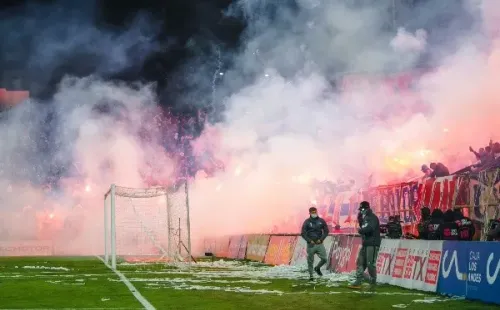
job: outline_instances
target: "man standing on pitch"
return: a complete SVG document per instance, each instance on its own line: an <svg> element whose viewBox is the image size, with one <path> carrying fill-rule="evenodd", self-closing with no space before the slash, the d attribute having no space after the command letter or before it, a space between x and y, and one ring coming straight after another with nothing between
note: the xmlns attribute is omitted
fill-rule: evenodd
<svg viewBox="0 0 500 310"><path fill-rule="evenodd" d="M360 227L358 231L362 239L362 246L359 252L356 263L357 264L356 279L349 287L352 288L361 288L361 284L364 278L364 272L367 268L370 278L370 285L372 289L375 287L377 274L376 273L376 265L377 257L381 241L379 218L371 211L370 204L366 201L360 202L359 211Z"/></svg>
<svg viewBox="0 0 500 310"><path fill-rule="evenodd" d="M307 257L308 269L310 276L310 281L314 280L313 275L313 270L320 276L322 276L322 273L320 269L327 261L327 256L325 248L323 242L330 232L326 223L323 219L318 216L316 207L311 207L309 210L310 217L303 222L302 230L301 235L307 243ZM317 254L320 259L320 261L317 266L313 268L315 254Z"/></svg>

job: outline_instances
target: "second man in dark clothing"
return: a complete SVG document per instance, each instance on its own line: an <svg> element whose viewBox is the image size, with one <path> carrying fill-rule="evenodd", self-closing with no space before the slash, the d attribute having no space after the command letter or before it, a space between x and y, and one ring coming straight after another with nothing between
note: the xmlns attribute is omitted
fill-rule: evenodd
<svg viewBox="0 0 500 310"><path fill-rule="evenodd" d="M377 275L376 272L376 263L379 249L381 242L379 218L371 211L370 204L366 201L362 201L359 208L361 223L358 231L362 239L362 246L358 255L357 261L356 280L348 287L355 288L361 288L361 284L364 278L364 272L367 268L370 276L370 282L371 288L375 287Z"/></svg>

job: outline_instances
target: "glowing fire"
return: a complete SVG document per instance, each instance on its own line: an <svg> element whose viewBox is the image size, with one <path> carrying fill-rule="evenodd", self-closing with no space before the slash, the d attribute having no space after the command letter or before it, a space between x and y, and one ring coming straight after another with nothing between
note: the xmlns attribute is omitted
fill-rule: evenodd
<svg viewBox="0 0 500 310"><path fill-rule="evenodd" d="M92 191L91 190L91 189L90 185L86 185L85 187L85 191L88 192Z"/></svg>
<svg viewBox="0 0 500 310"><path fill-rule="evenodd" d="M241 175L242 170L240 166L238 166L235 171L235 176L237 176Z"/></svg>
<svg viewBox="0 0 500 310"><path fill-rule="evenodd" d="M309 174L305 173L297 176L292 176L292 181L296 183L303 184L308 184L310 182L311 178L311 176Z"/></svg>
<svg viewBox="0 0 500 310"><path fill-rule="evenodd" d="M52 219L56 216L52 213L50 213L49 216L50 219Z"/></svg>

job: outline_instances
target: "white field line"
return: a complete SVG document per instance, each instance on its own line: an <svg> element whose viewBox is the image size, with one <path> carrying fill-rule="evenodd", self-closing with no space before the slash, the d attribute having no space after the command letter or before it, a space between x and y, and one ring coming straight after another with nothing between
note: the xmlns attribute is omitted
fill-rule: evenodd
<svg viewBox="0 0 500 310"><path fill-rule="evenodd" d="M111 270L119 277L133 295L142 305L146 310L156 310L156 309L147 299L143 297L140 293L126 277L126 276L121 273L120 271L116 270L115 270L104 261L101 257L97 256L96 257L100 260Z"/></svg>

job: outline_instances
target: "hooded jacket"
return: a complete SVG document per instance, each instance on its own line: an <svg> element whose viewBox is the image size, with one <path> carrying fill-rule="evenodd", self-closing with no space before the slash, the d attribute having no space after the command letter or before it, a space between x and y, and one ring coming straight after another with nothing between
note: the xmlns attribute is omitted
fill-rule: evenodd
<svg viewBox="0 0 500 310"><path fill-rule="evenodd" d="M474 237L476 229L475 228L474 224L470 218L464 216L460 210L461 209L455 209L454 212L454 219L457 224L458 228L458 230L459 240L468 241L472 241Z"/></svg>
<svg viewBox="0 0 500 310"><path fill-rule="evenodd" d="M421 210L421 220L418 224L417 227L419 235L419 239L426 240L428 239L428 225L430 221L431 217L430 218L431 213L429 208L424 206Z"/></svg>
<svg viewBox="0 0 500 310"><path fill-rule="evenodd" d="M427 226L427 233L428 239L426 240L442 240L442 226L444 222L443 217L443 212L439 209L434 209L432 213L431 218Z"/></svg>
<svg viewBox="0 0 500 310"><path fill-rule="evenodd" d="M490 224L490 228L487 234L487 241L500 241L500 217L499 219L491 221Z"/></svg>
<svg viewBox="0 0 500 310"><path fill-rule="evenodd" d="M456 222L455 221L455 216L452 210L448 210L444 213L443 218L444 222L441 226L441 232L442 240L458 240L459 238L458 230L458 226Z"/></svg>
<svg viewBox="0 0 500 310"><path fill-rule="evenodd" d="M318 216L317 218L310 217L304 221L301 232L301 236L305 239L308 244L312 241L315 242L319 241L323 242L328 235L329 234L329 230L328 226L324 220Z"/></svg>
<svg viewBox="0 0 500 310"><path fill-rule="evenodd" d="M380 228L380 223L378 217L373 213L371 209L368 209L366 215L362 219L361 227L358 231L362 238L362 246L375 246L379 247L381 243Z"/></svg>

